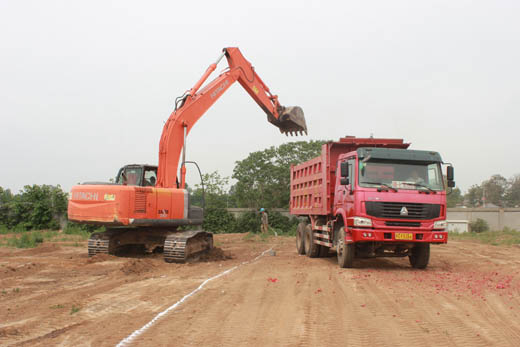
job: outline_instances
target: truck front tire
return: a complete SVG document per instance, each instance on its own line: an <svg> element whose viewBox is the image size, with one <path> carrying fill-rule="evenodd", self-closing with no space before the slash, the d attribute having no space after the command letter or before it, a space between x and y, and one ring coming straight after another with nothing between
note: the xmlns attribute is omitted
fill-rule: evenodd
<svg viewBox="0 0 520 347"><path fill-rule="evenodd" d="M310 224L306 224L308 225L305 228L305 252L307 256L311 258L315 258L319 256L319 253L320 249L318 244L314 243L314 241L313 232Z"/></svg>
<svg viewBox="0 0 520 347"><path fill-rule="evenodd" d="M411 249L411 253L409 256L409 261L413 268L421 269L425 269L428 265L430 253L430 243L418 243Z"/></svg>
<svg viewBox="0 0 520 347"><path fill-rule="evenodd" d="M338 231L337 249L337 253L338 263L340 268L352 268L353 266L354 255L355 251L355 247L353 243L345 243L345 238L346 235L344 226Z"/></svg>
<svg viewBox="0 0 520 347"><path fill-rule="evenodd" d="M300 222L297 228L296 239L296 243L297 253L301 255L305 254L305 228L306 224L302 222L301 224Z"/></svg>

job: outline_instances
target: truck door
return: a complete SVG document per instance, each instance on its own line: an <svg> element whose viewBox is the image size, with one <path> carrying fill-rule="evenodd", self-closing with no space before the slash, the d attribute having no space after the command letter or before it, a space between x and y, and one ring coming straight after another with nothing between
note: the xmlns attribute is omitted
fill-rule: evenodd
<svg viewBox="0 0 520 347"><path fill-rule="evenodd" d="M353 216L354 199L354 195L356 174L357 170L356 169L356 162L355 157L350 157L347 161L349 165L349 184L345 188L345 192L343 200L343 205L346 212L347 217Z"/></svg>

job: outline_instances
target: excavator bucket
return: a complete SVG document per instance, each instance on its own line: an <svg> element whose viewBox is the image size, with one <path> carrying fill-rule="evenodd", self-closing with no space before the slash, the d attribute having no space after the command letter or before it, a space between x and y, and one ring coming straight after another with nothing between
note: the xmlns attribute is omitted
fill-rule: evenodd
<svg viewBox="0 0 520 347"><path fill-rule="evenodd" d="M303 135L303 133L307 134L307 128L304 113L301 107L294 106L292 107L281 107L279 110L279 119L277 120L269 121L279 128L281 133L294 135Z"/></svg>

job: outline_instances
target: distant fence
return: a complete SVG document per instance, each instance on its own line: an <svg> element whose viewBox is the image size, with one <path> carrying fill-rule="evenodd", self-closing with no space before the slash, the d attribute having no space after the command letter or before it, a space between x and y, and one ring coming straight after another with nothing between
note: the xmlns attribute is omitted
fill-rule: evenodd
<svg viewBox="0 0 520 347"><path fill-rule="evenodd" d="M479 218L484 220L488 223L491 230L500 230L507 227L520 231L520 208L449 208L447 211L447 220L461 220L474 221Z"/></svg>
<svg viewBox="0 0 520 347"><path fill-rule="evenodd" d="M465 221L472 222L479 218L487 221L491 230L500 230L507 227L520 231L520 208L447 208L447 221ZM249 211L257 211L256 209L246 208L228 208L227 210L237 218ZM278 212L285 216L291 217L288 209L275 208L273 209L268 209L267 212L274 211Z"/></svg>

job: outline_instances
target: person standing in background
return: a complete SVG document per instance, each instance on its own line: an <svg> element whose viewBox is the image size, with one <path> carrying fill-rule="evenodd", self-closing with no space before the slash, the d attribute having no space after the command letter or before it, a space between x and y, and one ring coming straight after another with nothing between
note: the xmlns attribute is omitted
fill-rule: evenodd
<svg viewBox="0 0 520 347"><path fill-rule="evenodd" d="M269 228L268 223L268 215L264 208L262 208L260 209L261 215L261 223L262 221L261 228L261 232L264 233L268 233Z"/></svg>

